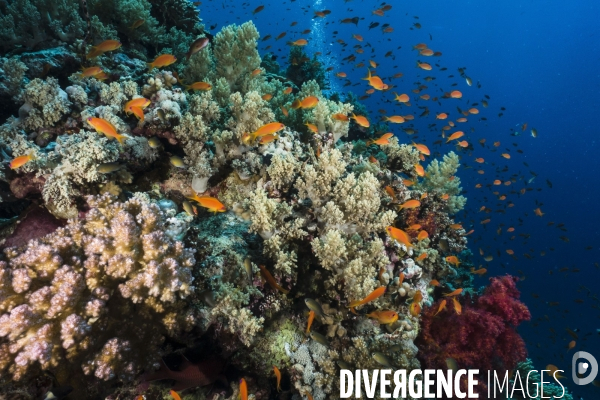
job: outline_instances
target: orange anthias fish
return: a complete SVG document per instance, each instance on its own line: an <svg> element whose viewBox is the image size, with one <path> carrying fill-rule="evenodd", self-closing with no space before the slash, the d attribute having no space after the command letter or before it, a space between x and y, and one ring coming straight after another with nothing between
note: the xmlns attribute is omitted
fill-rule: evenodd
<svg viewBox="0 0 600 400"><path fill-rule="evenodd" d="M130 112L132 113L142 122L144 121L145 117L143 110L141 107L137 107L133 106L135 107L130 107Z"/></svg>
<svg viewBox="0 0 600 400"><path fill-rule="evenodd" d="M114 126L109 122L101 118L89 117L87 121L97 132L102 133L106 136L114 138L121 144L123 144L126 138L124 135L118 134Z"/></svg>
<svg viewBox="0 0 600 400"><path fill-rule="evenodd" d="M444 259L449 263L452 264L458 267L459 266L461 262L459 260L456 256L448 256Z"/></svg>
<svg viewBox="0 0 600 400"><path fill-rule="evenodd" d="M409 236L407 233L400 229L396 228L392 226L387 226L386 231L390 237L398 242L403 244L407 247L412 247L411 241Z"/></svg>
<svg viewBox="0 0 600 400"><path fill-rule="evenodd" d="M305 98L300 102L300 107L304 109L309 109L313 108L318 104L319 100L316 96L309 96Z"/></svg>
<svg viewBox="0 0 600 400"><path fill-rule="evenodd" d="M367 118L363 116L358 116L353 113L351 118L354 119L357 124L363 127L368 128L370 127L370 124Z"/></svg>
<svg viewBox="0 0 600 400"><path fill-rule="evenodd" d="M404 117L398 115L394 115L389 117L385 116L384 119L386 122L395 123L404 123L405 121Z"/></svg>
<svg viewBox="0 0 600 400"><path fill-rule="evenodd" d="M141 98L136 98L129 101L125 104L124 109L125 113L128 114L132 112L130 107L138 107L143 109L147 107L147 106L151 104L150 100L143 97L139 97Z"/></svg>
<svg viewBox="0 0 600 400"><path fill-rule="evenodd" d="M193 196L187 197L191 200L195 201L203 207L208 209L208 211L213 212L225 212L226 210L225 206L216 198L208 196L199 196L194 192Z"/></svg>
<svg viewBox="0 0 600 400"><path fill-rule="evenodd" d="M464 132L460 131L458 131L454 133L447 138L447 143L451 141L459 138L463 136L464 136Z"/></svg>
<svg viewBox="0 0 600 400"><path fill-rule="evenodd" d="M352 308L360 306L372 301L380 297L384 294L386 290L386 286L382 286L376 289L364 298L364 299L351 302L348 306L348 308Z"/></svg>
<svg viewBox="0 0 600 400"><path fill-rule="evenodd" d="M406 103L410 101L410 97L406 94L404 94L398 95L395 91L394 93L395 97L394 100L402 103Z"/></svg>
<svg viewBox="0 0 600 400"><path fill-rule="evenodd" d="M185 89L189 91L189 90L202 91L207 91L212 89L212 87L209 83L205 82L196 82L189 85L186 85Z"/></svg>
<svg viewBox="0 0 600 400"><path fill-rule="evenodd" d="M273 370L275 375L277 379L277 390L278 392L281 391L280 385L281 381L281 373L279 370L276 366L273 366Z"/></svg>
<svg viewBox="0 0 600 400"><path fill-rule="evenodd" d="M305 39L299 39L293 42L288 42L288 45L297 46L304 46L308 44L308 41Z"/></svg>
<svg viewBox="0 0 600 400"><path fill-rule="evenodd" d="M367 145L376 144L381 146L390 144L389 139L393 137L395 135L392 133L387 133L383 135L378 139L374 140L369 140L367 143Z"/></svg>
<svg viewBox="0 0 600 400"><path fill-rule="evenodd" d="M446 299L443 299L440 303L440 304L437 311L434 315L435 316L442 311L446 309L446 303L447 303Z"/></svg>
<svg viewBox="0 0 600 400"><path fill-rule="evenodd" d="M309 130L315 134L318 134L319 132L318 127L315 125L308 122L305 123Z"/></svg>
<svg viewBox="0 0 600 400"><path fill-rule="evenodd" d="M307 325L306 332L307 334L310 333L310 329L314 320L315 316L315 311L312 310L309 312Z"/></svg>
<svg viewBox="0 0 600 400"><path fill-rule="evenodd" d="M409 309L410 313L413 317L417 317L420 313L421 311L421 307L419 303L417 302L412 302Z"/></svg>
<svg viewBox="0 0 600 400"><path fill-rule="evenodd" d="M284 89L283 93L286 94L290 94L292 92L293 88L292 87L288 87Z"/></svg>
<svg viewBox="0 0 600 400"><path fill-rule="evenodd" d="M332 119L339 121L341 121L348 122L349 120L348 116L344 115L346 114L337 113L332 115Z"/></svg>
<svg viewBox="0 0 600 400"><path fill-rule="evenodd" d="M173 390L170 390L170 394L174 400L181 400L181 398L178 393Z"/></svg>
<svg viewBox="0 0 600 400"><path fill-rule="evenodd" d="M370 68L368 71L368 76L364 78L362 78L362 80L366 80L368 81L370 86L377 90L384 90L388 88L388 85L384 84L381 79L380 77L371 75Z"/></svg>
<svg viewBox="0 0 600 400"><path fill-rule="evenodd" d="M425 171L422 165L418 164L415 164L415 170L418 176L423 177L425 176Z"/></svg>
<svg viewBox="0 0 600 400"><path fill-rule="evenodd" d="M248 395L247 384L244 378L243 377L240 381L239 386L239 392L240 400L248 400Z"/></svg>
<svg viewBox="0 0 600 400"><path fill-rule="evenodd" d="M472 267L470 270L470 272L476 275L484 275L487 271L487 269L485 268L480 268L477 270L476 270Z"/></svg>
<svg viewBox="0 0 600 400"><path fill-rule="evenodd" d="M415 260L416 261L421 261L425 259L426 257L427 259L427 253L423 252L425 253L421 253Z"/></svg>
<svg viewBox="0 0 600 400"><path fill-rule="evenodd" d="M281 287L275 280L275 279L270 273L263 265L259 265L260 272L263 277L269 284L272 288L282 292L284 294L288 294L290 290L287 290Z"/></svg>
<svg viewBox="0 0 600 400"><path fill-rule="evenodd" d="M277 132L286 127L285 126L285 125L279 122L273 122L265 125L264 125L251 134L250 137L251 141L254 141L256 138L276 133Z"/></svg>
<svg viewBox="0 0 600 400"><path fill-rule="evenodd" d="M452 299L455 312L459 315L462 313L462 307L458 300L457 301L456 297L453 297Z"/></svg>
<svg viewBox="0 0 600 400"><path fill-rule="evenodd" d="M106 40L95 46L93 46L91 51L86 55L86 59L95 58L101 55L106 52L115 50L121 47L123 45L119 41L115 40Z"/></svg>
<svg viewBox="0 0 600 400"><path fill-rule="evenodd" d="M537 216L541 216L540 217L544 215L544 214L539 207L535 209L534 208L534 212Z"/></svg>
<svg viewBox="0 0 600 400"><path fill-rule="evenodd" d="M11 169L15 169L20 167L29 162L35 159L35 156L31 154L27 155L25 155L17 157L12 160L9 165Z"/></svg>
<svg viewBox="0 0 600 400"><path fill-rule="evenodd" d="M450 93L450 97L453 98L457 99L462 97L462 93L460 91L456 90Z"/></svg>
<svg viewBox="0 0 600 400"><path fill-rule="evenodd" d="M419 200L416 200L412 199L414 200L409 200L399 206L399 209L411 209L419 207L421 204Z"/></svg>
<svg viewBox="0 0 600 400"><path fill-rule="evenodd" d="M464 289L460 288L458 289L457 289L452 292L444 294L445 297L456 296L460 295Z"/></svg>
<svg viewBox="0 0 600 400"><path fill-rule="evenodd" d="M420 241L421 241L429 237L428 232L425 231L425 230L421 230L423 231L420 231L417 237L417 240ZM426 254L425 252L424 254Z"/></svg>
<svg viewBox="0 0 600 400"><path fill-rule="evenodd" d="M268 144L274 141L279 139L279 136L276 134L268 134L270 135L265 135L260 137L259 144L262 145Z"/></svg>
<svg viewBox="0 0 600 400"><path fill-rule="evenodd" d="M80 73L80 77L82 78L95 76L103 72L102 68L95 66L94 67L82 68L82 72Z"/></svg>
<svg viewBox="0 0 600 400"><path fill-rule="evenodd" d="M168 66L176 62L177 61L176 57L170 54L164 54L159 56L152 62L147 64L150 72L154 68L159 68Z"/></svg>
<svg viewBox="0 0 600 400"><path fill-rule="evenodd" d="M387 310L385 311L374 311L366 315L368 317L376 320L381 324L391 324L397 321L398 319L398 314L394 311Z"/></svg>
<svg viewBox="0 0 600 400"><path fill-rule="evenodd" d="M430 155L430 151L428 147L426 145L422 144L417 144L413 142L413 145L419 152L428 156Z"/></svg>

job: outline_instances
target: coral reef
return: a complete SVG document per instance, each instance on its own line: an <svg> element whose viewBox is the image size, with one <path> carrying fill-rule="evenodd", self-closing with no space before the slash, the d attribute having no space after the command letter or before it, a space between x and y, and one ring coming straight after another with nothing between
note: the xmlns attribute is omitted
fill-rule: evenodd
<svg viewBox="0 0 600 400"><path fill-rule="evenodd" d="M169 386L161 378L179 380L191 366L186 362L171 370L160 358L175 351L177 360L206 348L194 371L206 373L209 358L218 353L219 366L229 378L244 373L257 400L269 398L273 365L281 369L294 399L309 392L316 400L337 397L338 368L373 369L382 366L412 370L420 367L443 368L447 357L454 357L461 366L512 368L524 358L524 347L513 327L529 316L510 277L495 279L481 296L473 286L465 231L452 217L464 207L457 155L451 152L440 161L432 159L421 175L414 166L429 161L412 145L393 136L385 146L369 142L384 125L374 123L367 129L347 119L352 113L369 118L368 111L354 95L327 94L324 66L297 46L291 47L290 64L284 74L272 56L260 56L257 47L259 32L252 22L223 27L214 37L205 32L193 3L186 0L128 0L109 2L87 0L87 9L75 1L24 0L0 4L0 102L7 117L0 127L0 165L3 254L0 265L0 381L20 391L31 386L45 369L61 383L76 386L76 395L133 397L145 389L159 391ZM464 286L467 302L460 317L448 311L433 319L440 294L433 280L451 291ZM118 48L87 61L91 46L107 39L120 40ZM149 71L146 63L158 55L175 56L176 63ZM372 318L380 310L393 310L399 316L390 323ZM372 301L348 308L378 289L382 295ZM216 382L216 370L209 379L196 379L197 386ZM26 12L38 24L27 32ZM235 383L222 397L238 396ZM403 203L417 200L418 207L404 209ZM394 237L392 228L403 231L405 240ZM191 43L204 44L192 52ZM308 309L317 313L309 322Z"/></svg>

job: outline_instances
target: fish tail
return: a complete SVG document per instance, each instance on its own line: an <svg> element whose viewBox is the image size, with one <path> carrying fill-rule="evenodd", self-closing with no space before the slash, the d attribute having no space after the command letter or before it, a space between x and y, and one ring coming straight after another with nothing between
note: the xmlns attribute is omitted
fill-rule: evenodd
<svg viewBox="0 0 600 400"><path fill-rule="evenodd" d="M353 309L353 308L358 306L362 304L361 301L354 301L350 303L347 307Z"/></svg>
<svg viewBox="0 0 600 400"><path fill-rule="evenodd" d="M117 141L122 145L124 144L124 140L127 138L123 135L119 135L119 133L116 137Z"/></svg>
<svg viewBox="0 0 600 400"><path fill-rule="evenodd" d="M287 290L278 285L278 291L279 289L282 293L287 295L288 293L289 295L289 290Z"/></svg>
<svg viewBox="0 0 600 400"><path fill-rule="evenodd" d="M149 67L149 72L151 72L154 67L153 63L147 63L148 69Z"/></svg>

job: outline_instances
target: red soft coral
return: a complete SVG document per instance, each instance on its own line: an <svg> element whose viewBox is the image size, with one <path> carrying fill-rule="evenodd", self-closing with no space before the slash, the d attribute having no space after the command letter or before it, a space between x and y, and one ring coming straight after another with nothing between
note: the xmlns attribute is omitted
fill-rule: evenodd
<svg viewBox="0 0 600 400"><path fill-rule="evenodd" d="M529 320L531 316L526 306L518 300L520 294L515 284L516 278L509 276L490 278L491 283L482 296L474 298L464 297L460 299L462 306L462 314L458 315L452 307L434 317L441 300L423 312L420 334L416 342L419 349L418 358L426 369L446 369L446 359L451 357L456 360L459 368L479 369L481 374L488 370L494 370L500 373L514 368L518 362L523 361L527 354L525 344L515 329L520 322Z"/></svg>

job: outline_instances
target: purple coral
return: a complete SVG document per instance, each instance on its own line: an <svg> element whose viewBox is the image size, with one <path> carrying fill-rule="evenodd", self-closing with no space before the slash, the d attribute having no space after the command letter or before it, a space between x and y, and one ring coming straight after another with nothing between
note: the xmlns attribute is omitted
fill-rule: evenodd
<svg viewBox="0 0 600 400"><path fill-rule="evenodd" d="M164 233L163 216L157 206L137 199L121 203L106 195L87 198L91 209L82 220L70 220L67 226L39 239L29 241L24 248L6 248L0 262L0 373L10 372L15 379L21 379L33 366L66 370L72 374L77 371L103 379L130 379L159 359L158 347L167 335L191 328L194 319L184 299L193 291L191 269L195 262L192 251Z"/></svg>

